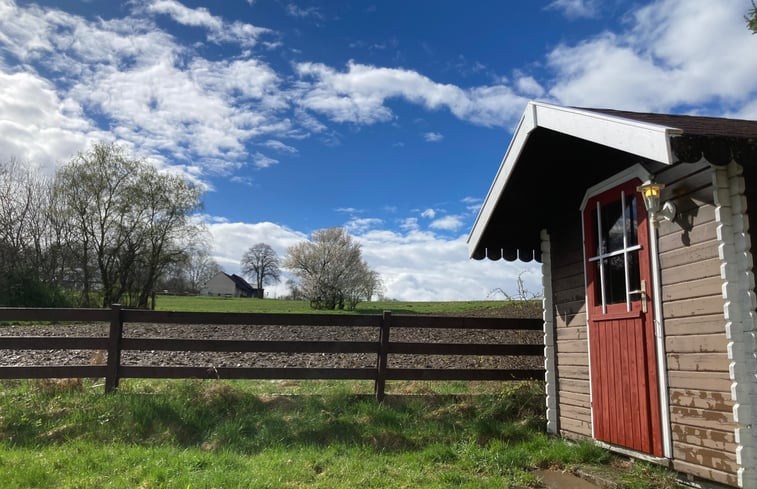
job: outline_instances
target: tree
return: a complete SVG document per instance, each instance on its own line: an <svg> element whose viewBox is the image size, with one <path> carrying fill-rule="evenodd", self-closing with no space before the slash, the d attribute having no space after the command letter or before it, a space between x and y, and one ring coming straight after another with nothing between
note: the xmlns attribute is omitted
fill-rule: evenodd
<svg viewBox="0 0 757 489"><path fill-rule="evenodd" d="M757 6L753 0L752 3L752 7L745 18L748 28L754 33L752 34L757 34Z"/></svg>
<svg viewBox="0 0 757 489"><path fill-rule="evenodd" d="M71 224L73 234L68 243L71 253L77 260L76 268L81 274L83 305L89 306L91 292L96 289L102 290L102 307L125 301L128 306L147 307L148 300L161 274L172 264L184 260L186 253L186 243L192 243L192 237L198 235L198 225L191 221L190 216L200 205L200 190L180 177L160 172L146 161L130 158L118 145L99 143L86 153L80 154L61 168L56 175L53 194L60 210Z"/></svg>
<svg viewBox="0 0 757 489"><path fill-rule="evenodd" d="M297 288L310 302L312 308L319 309L354 308L358 302L374 291L379 282L378 274L372 272L363 260L359 243L354 242L343 228L329 228L316 231L311 235L311 240L299 243L289 248L284 266L289 269L298 277L299 283Z"/></svg>
<svg viewBox="0 0 757 489"><path fill-rule="evenodd" d="M61 242L65 230L52 208L50 182L15 160L0 163L0 304L5 305L53 307L70 305L61 287L65 256L62 252Z"/></svg>
<svg viewBox="0 0 757 489"><path fill-rule="evenodd" d="M279 282L281 276L279 265L279 259L275 251L268 244L262 243L257 243L248 249L244 254L241 261L241 267L243 274L252 278L256 282L259 292L265 285Z"/></svg>

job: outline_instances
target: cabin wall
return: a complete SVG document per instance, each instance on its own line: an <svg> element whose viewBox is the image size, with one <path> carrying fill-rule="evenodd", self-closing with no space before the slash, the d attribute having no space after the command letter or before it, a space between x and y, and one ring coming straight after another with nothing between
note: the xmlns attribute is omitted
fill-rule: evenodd
<svg viewBox="0 0 757 489"><path fill-rule="evenodd" d="M581 213L577 210L560 221L563 227L552 229L550 235L552 288L557 376L557 400L559 408L558 425L560 435L570 438L591 438L592 432L586 309L585 304L585 288L582 241Z"/></svg>
<svg viewBox="0 0 757 489"><path fill-rule="evenodd" d="M684 474L733 486L738 485L734 418L724 313L721 268L713 192L713 173L708 163L676 165L657 175L657 180L667 185L663 197L674 201L678 207L678 216L673 223L662 221L659 226L659 245L672 452L672 468ZM551 288L556 359L558 430L561 436L577 439L592 437L592 428L582 235L580 212L575 212L558 221L562 224L550 230Z"/></svg>
<svg viewBox="0 0 757 489"><path fill-rule="evenodd" d="M735 428L729 371L728 344L725 332L724 303L717 231L716 208L713 202L713 174L709 164L681 164L657 175L657 181L667 184L662 198L674 201L679 209L675 222L662 221L659 226L659 248L669 399L669 410L672 440L672 467L680 472L730 485L737 485L738 466L736 456Z"/></svg>

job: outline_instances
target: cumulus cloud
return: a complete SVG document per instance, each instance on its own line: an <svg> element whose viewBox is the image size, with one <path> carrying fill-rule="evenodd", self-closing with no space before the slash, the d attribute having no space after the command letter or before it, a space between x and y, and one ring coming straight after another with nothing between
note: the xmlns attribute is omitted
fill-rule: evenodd
<svg viewBox="0 0 757 489"><path fill-rule="evenodd" d="M443 140L444 136L441 134L437 132L426 132L423 136L426 142L439 142Z"/></svg>
<svg viewBox="0 0 757 489"><path fill-rule="evenodd" d="M757 58L754 54L755 39L744 25L744 3L734 0L711 2L704 0L660 0L633 12L628 30L618 33L605 32L575 45L560 45L547 56L548 65L555 73L555 83L549 90L549 95L561 104L665 112L675 109L697 111L709 104L717 104L719 112L738 111L757 94Z"/></svg>
<svg viewBox="0 0 757 489"><path fill-rule="evenodd" d="M90 144L99 140L111 139L108 134L101 131L83 116L81 107L76 101L68 98L61 99L49 82L31 73L5 73L0 68L0 158L5 161L13 158L39 166L46 173L51 174L53 169L65 159L70 158Z"/></svg>
<svg viewBox="0 0 757 489"><path fill-rule="evenodd" d="M461 217L457 216L449 215L435 220L431 222L430 227L434 229L449 231L457 231L462 227L464 223Z"/></svg>
<svg viewBox="0 0 757 489"><path fill-rule="evenodd" d="M401 98L409 102L421 105L430 110L445 108L461 120L484 126L506 126L519 116L527 100L505 85L482 86L464 89L452 84L438 83L412 70L379 67L357 63L350 61L346 71L338 71L322 63L299 63L296 67L298 75L312 84L303 87L299 104L306 109L324 114L335 121L368 124L391 120L395 117L390 108L385 105L386 101L393 98Z"/></svg>
<svg viewBox="0 0 757 489"><path fill-rule="evenodd" d="M362 248L364 258L370 267L379 272L386 288L386 296L400 300L419 301L475 300L488 299L495 288L502 288L510 294L516 295L515 285L519 275L523 278L525 286L529 291L541 292L541 273L539 263L477 261L467 259L466 237L462 236L451 239L441 238L429 232L411 231L404 234L387 231L373 230L356 237Z"/></svg>
<svg viewBox="0 0 757 489"><path fill-rule="evenodd" d="M436 211L434 209L430 208L427 209L420 213L422 217L429 218L433 219L436 215Z"/></svg>

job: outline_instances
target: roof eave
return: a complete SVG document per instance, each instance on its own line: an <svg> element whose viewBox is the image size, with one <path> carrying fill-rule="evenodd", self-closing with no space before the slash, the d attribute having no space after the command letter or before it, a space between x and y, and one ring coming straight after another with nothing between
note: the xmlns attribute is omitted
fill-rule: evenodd
<svg viewBox="0 0 757 489"><path fill-rule="evenodd" d="M530 133L537 127L544 128L637 155L644 158L666 164L673 164L675 160L670 141L671 137L683 133L680 129L615 116L584 109L561 107L538 102L530 101L523 114L467 240L469 257L474 256L493 213L524 148Z"/></svg>

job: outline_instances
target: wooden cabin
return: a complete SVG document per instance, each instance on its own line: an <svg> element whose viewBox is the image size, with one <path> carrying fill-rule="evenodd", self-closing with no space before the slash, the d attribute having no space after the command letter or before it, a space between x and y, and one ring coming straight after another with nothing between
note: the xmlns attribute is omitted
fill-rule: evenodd
<svg viewBox="0 0 757 489"><path fill-rule="evenodd" d="M757 204L757 121L564 107L530 101L526 108L467 241L472 259L540 261L544 288L544 318L548 432L565 437L591 440L614 451L668 465L694 486L733 486L757 489L757 342L755 281L750 229L754 229Z"/></svg>

